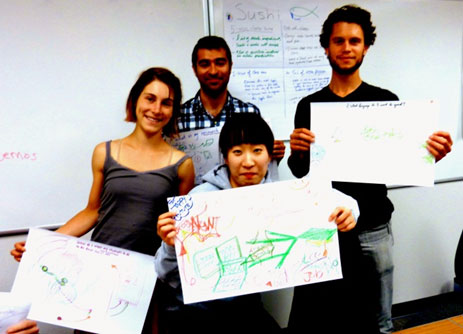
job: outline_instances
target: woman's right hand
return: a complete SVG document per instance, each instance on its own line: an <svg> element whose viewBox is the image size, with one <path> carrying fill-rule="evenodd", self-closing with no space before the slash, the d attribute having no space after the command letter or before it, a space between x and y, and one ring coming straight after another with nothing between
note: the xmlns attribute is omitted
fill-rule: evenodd
<svg viewBox="0 0 463 334"><path fill-rule="evenodd" d="M20 262L22 256L26 249L25 248L25 241L21 241L14 244L14 248L10 253L14 258L16 261Z"/></svg>
<svg viewBox="0 0 463 334"><path fill-rule="evenodd" d="M157 228L157 233L166 244L170 246L175 246L175 240L177 232L176 233L175 222L174 217L176 216L176 212L167 212L162 214L158 217Z"/></svg>

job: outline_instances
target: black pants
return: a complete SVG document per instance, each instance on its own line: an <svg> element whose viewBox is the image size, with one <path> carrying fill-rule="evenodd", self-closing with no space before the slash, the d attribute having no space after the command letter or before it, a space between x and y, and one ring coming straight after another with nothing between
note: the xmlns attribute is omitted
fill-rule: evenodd
<svg viewBox="0 0 463 334"><path fill-rule="evenodd" d="M357 235L353 232L339 233L341 260L343 279L295 287L293 300L289 323L289 333L351 333L374 334L379 332L375 314L374 300L380 297L375 295L372 284L374 280L368 275L373 270L368 270L368 266L373 266L373 263L368 263L361 254L361 250Z"/></svg>
<svg viewBox="0 0 463 334"><path fill-rule="evenodd" d="M463 285L463 231L460 237L456 252L455 259L455 282L461 285Z"/></svg>

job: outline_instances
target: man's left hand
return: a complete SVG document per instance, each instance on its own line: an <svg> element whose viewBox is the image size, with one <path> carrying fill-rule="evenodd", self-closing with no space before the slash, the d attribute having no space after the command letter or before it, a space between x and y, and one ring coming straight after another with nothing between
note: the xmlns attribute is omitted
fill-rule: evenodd
<svg viewBox="0 0 463 334"><path fill-rule="evenodd" d="M427 148L430 153L435 157L435 161L437 162L446 156L451 150L453 143L451 136L448 132L441 131L437 131L430 136L427 141Z"/></svg>
<svg viewBox="0 0 463 334"><path fill-rule="evenodd" d="M285 154L285 145L283 141L281 140L275 140L274 143L272 158L273 159L277 161L279 163L284 156Z"/></svg>

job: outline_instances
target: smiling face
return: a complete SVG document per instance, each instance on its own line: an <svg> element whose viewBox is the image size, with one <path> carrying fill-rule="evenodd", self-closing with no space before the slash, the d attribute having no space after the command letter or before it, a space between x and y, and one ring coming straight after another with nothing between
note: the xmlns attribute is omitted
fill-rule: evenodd
<svg viewBox="0 0 463 334"><path fill-rule="evenodd" d="M266 174L268 169L268 165L271 159L266 147L264 144L241 144L234 146L229 150L225 161L228 166L230 174L230 183L233 188L258 184L262 181Z"/></svg>
<svg viewBox="0 0 463 334"><path fill-rule="evenodd" d="M325 48L325 52L332 67L335 72L342 75L347 75L352 74L357 71L362 63L364 57L368 51L368 47L365 46L363 30L359 24L346 22L339 22L334 24L330 38L328 48Z"/></svg>
<svg viewBox="0 0 463 334"><path fill-rule="evenodd" d="M172 116L173 112L174 97L173 94L167 85L158 80L155 80L145 86L137 101L136 108L136 112L137 126L141 127L144 131L152 133L161 133L164 126L168 123Z"/></svg>
<svg viewBox="0 0 463 334"><path fill-rule="evenodd" d="M199 49L197 53L197 59L196 63L193 67L196 76L200 84L201 88L207 95L214 96L218 96L226 90L229 81L231 70L231 64L227 56L226 50L222 48L218 49Z"/></svg>

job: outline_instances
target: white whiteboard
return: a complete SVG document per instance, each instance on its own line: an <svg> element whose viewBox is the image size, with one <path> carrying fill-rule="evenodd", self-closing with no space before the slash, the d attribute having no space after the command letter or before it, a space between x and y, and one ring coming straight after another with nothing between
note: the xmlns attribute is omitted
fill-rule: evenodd
<svg viewBox="0 0 463 334"><path fill-rule="evenodd" d="M177 0L173 1L151 0L81 0L71 1L49 0L17 0L13 1L0 1L0 182L0 231L32 226L62 224L86 206L91 184L91 154L97 143L127 135L133 128L133 124L124 122L126 98L139 73L151 66L166 66L181 78L185 99L193 96L198 88L191 66L191 52L197 40L204 35L203 1L199 0Z"/></svg>
<svg viewBox="0 0 463 334"><path fill-rule="evenodd" d="M83 0L69 1L47 0L0 1L0 164L0 230L11 230L34 226L62 224L86 205L92 178L90 161L93 148L99 142L126 135L133 127L123 121L125 100L129 90L141 71L152 66L166 66L182 79L184 100L196 94L198 85L191 68L191 51L198 38L204 35L206 19L203 15L203 0ZM362 76L366 82L390 89L403 99L436 98L441 99L442 111L439 127L450 131L456 142L452 153L437 165L436 180L444 180L463 177L462 98L463 1L370 1L356 2L372 12L378 35L376 43L370 50L362 68ZM330 0L317 2L294 0L289 2L313 9L314 5L325 9L319 13L321 20L334 8L345 2ZM213 7L212 33L223 35L222 2L209 0ZM245 3L259 3L265 8L281 2L268 0L250 1Z"/></svg>
<svg viewBox="0 0 463 334"><path fill-rule="evenodd" d="M389 89L404 100L431 99L439 99L441 106L440 118L436 128L450 132L454 141L453 151L447 157L436 165L436 181L442 181L463 178L463 141L462 137L463 111L462 103L463 23L463 1L430 0L426 1L403 0L397 1L360 0L355 3L371 12L373 22L377 29L377 39L366 55L361 71L362 79L371 84ZM232 16L235 26L250 24L259 27L269 26L271 20L282 22L290 18L290 14L296 7L302 15L297 19L321 26L328 15L332 10L348 2L337 0L310 1L298 0L281 1L275 0L252 0L248 1L230 0L214 0L214 28L216 34L225 36L224 23ZM293 109L283 107L289 103L282 101L273 104L273 109L261 108L263 115L274 123L280 124L276 136L287 140L293 127L295 107L297 103L293 103ZM231 87L231 91L244 100L248 100L259 105L259 101L253 99L253 94L240 87ZM255 68L262 69L262 59L255 61ZM282 120L282 109L286 114ZM282 91L274 90L275 95ZM228 41L230 45L236 41Z"/></svg>

